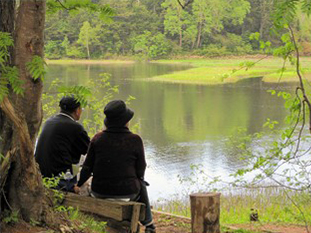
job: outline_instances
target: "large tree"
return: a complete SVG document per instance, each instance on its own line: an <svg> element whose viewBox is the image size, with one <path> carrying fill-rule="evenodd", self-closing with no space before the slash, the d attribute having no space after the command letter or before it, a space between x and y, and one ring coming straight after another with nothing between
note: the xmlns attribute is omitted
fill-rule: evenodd
<svg viewBox="0 0 311 233"><path fill-rule="evenodd" d="M0 145L1 161L1 190L2 204L1 208L9 207L11 211L18 211L23 219L27 221L33 220L43 222L49 222L53 216L49 208L42 183L42 179L34 158L34 148L36 139L42 120L42 97L44 66L43 58L44 54L44 38L43 34L44 30L46 9L46 2L52 12L60 9L73 10L77 10L83 8L99 12L100 17L104 19L113 15L113 13L109 6L105 5L101 6L93 4L91 0L75 1L67 1L66 4L56 0L21 0L17 2L14 0L0 0L0 103ZM11 36L15 43L11 43Z"/></svg>
<svg viewBox="0 0 311 233"><path fill-rule="evenodd" d="M33 219L39 221L46 219L47 208L46 207L43 188L40 174L33 158L34 147L36 138L42 119L41 97L42 93L42 81L40 78L35 80L33 76L26 68L26 64L32 61L35 56L43 57L43 51L44 41L43 34L45 19L45 14L46 2L42 0L33 0L21 1L18 7L18 13L16 16L16 5L15 1L0 0L1 20L0 26L1 32L7 32L14 37L14 46L10 48L9 55L8 66L17 68L19 76L24 90L23 95L18 95L10 88L7 96L3 96L0 109L1 121L0 131L1 141L1 152L6 158L1 164L1 184L6 186L5 193L1 194L6 196L7 204L13 210L18 210L23 218L27 220ZM2 66L1 71L1 77L3 80L5 71Z"/></svg>

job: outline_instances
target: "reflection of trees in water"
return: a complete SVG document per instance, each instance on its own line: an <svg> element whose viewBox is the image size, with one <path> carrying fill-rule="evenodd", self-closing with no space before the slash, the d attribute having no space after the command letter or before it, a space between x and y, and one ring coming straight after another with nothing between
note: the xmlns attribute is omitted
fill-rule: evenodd
<svg viewBox="0 0 311 233"><path fill-rule="evenodd" d="M195 85L167 85L163 85L163 107L157 112L160 118L162 115L163 127L163 134L167 135L171 141L184 141L203 140L208 136L229 136L236 127L246 127L251 133L259 130L269 116L273 119L281 120L286 111L283 108L283 100L272 96L264 90L253 88L242 88L237 85L229 87L227 86L207 86L198 92Z"/></svg>

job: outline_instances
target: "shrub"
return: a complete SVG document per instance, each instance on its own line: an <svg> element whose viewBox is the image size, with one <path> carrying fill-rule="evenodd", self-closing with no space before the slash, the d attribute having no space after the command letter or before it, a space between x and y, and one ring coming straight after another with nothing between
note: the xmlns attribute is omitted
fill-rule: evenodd
<svg viewBox="0 0 311 233"><path fill-rule="evenodd" d="M65 53L64 47L62 45L62 41L58 41L60 40L56 41L48 41L45 46L45 54L46 58L53 59L58 59L62 57Z"/></svg>
<svg viewBox="0 0 311 233"><path fill-rule="evenodd" d="M301 45L302 49L301 47L301 54L305 56L311 56L311 42L305 42L307 41L301 43Z"/></svg>
<svg viewBox="0 0 311 233"><path fill-rule="evenodd" d="M222 56L230 54L227 50L227 48L220 45L215 44L211 44L199 50L195 50L194 53L196 55L203 56L214 57L218 56Z"/></svg>

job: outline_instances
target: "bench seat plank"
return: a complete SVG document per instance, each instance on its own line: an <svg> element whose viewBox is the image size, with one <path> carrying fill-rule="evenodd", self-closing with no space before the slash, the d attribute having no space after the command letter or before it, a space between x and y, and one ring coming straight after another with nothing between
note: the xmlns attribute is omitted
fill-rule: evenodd
<svg viewBox="0 0 311 233"><path fill-rule="evenodd" d="M145 205L142 203L134 202L114 201L110 201L102 199L94 198L86 196L82 196L72 193L67 193L63 204L66 206L71 206L79 209L80 210L85 212L97 214L101 216L114 219L118 221L132 221L133 206L140 206L139 211L139 219L140 221L145 219Z"/></svg>

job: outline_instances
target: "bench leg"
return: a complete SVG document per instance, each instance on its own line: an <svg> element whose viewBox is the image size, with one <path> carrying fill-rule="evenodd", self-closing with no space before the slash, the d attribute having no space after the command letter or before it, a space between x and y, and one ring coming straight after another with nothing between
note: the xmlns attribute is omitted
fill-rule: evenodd
<svg viewBox="0 0 311 233"><path fill-rule="evenodd" d="M138 225L141 205L133 205L133 208L131 222L130 233L137 233L138 228L139 230Z"/></svg>

